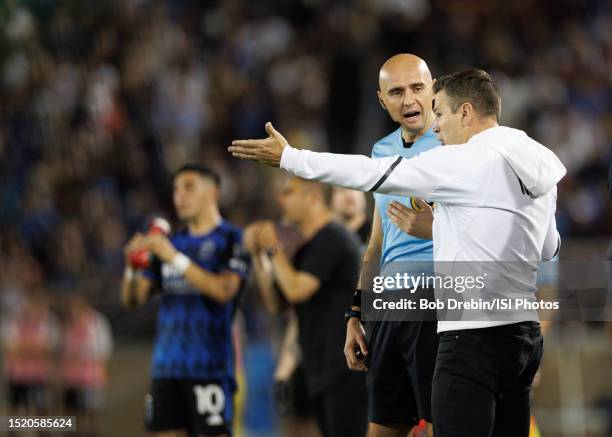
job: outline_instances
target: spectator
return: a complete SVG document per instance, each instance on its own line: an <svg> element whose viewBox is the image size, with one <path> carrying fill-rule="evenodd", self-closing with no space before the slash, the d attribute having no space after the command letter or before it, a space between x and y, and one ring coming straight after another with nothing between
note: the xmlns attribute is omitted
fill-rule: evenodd
<svg viewBox="0 0 612 437"><path fill-rule="evenodd" d="M49 309L48 298L41 290L35 290L27 293L23 307L15 316L5 321L2 328L6 378L8 385L8 398L9 414L34 415L44 415L49 413L51 405L50 383L52 383L54 367L54 353L58 345L59 338L59 327L56 319Z"/></svg>
<svg viewBox="0 0 612 437"><path fill-rule="evenodd" d="M108 322L104 316L90 306L83 294L73 294L67 298L67 308L65 320L63 326L63 337L61 357L61 376L63 395L64 414L77 417L79 435L85 437L94 437L99 435L99 413L104 405L105 391L107 380L107 363L113 348L112 335Z"/></svg>

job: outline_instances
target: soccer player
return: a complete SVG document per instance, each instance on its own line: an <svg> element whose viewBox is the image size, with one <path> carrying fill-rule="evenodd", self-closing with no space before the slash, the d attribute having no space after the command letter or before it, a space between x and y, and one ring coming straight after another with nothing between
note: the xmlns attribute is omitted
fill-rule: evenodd
<svg viewBox="0 0 612 437"><path fill-rule="evenodd" d="M162 234L136 235L126 244L125 253L128 258L134 250L147 249L155 256L151 266L140 275L127 266L122 285L122 297L126 305L143 304L149 297L154 287L158 287L162 292L157 324L157 333L152 363L152 378L151 393L145 397L146 428L164 437L191 435L207 436L231 434L232 416L232 396L235 389L231 326L236 306L236 297L248 267L243 255L241 230L222 219L218 210L219 178L213 170L197 165L185 165L178 170L173 179L173 197L177 215L185 227L168 238Z"/></svg>
<svg viewBox="0 0 612 437"><path fill-rule="evenodd" d="M372 159L363 156L326 154L294 149L269 123L266 127L271 137L263 140L234 141L230 151L238 157L260 161L272 166L279 166L301 177L360 190L419 197L436 203L433 227L434 261L492 261L496 263L508 261L529 263L530 268L523 268L521 282L530 290L535 290L536 272L534 261L551 259L559 249L560 240L555 221L556 185L567 172L554 153L518 130L499 126L501 100L495 84L486 72L475 68L441 77L434 85L435 132L446 147L435 148L409 160L399 157ZM529 430L531 385L541 359L543 342L539 323L530 318L516 321L489 319L485 318L466 321L440 320L437 327L441 335L434 375L432 401L433 423L437 437L471 436L476 437L504 436L527 437ZM503 270L496 273L512 284L516 280L513 269ZM508 290L485 288L482 293L496 292L504 298Z"/></svg>
<svg viewBox="0 0 612 437"><path fill-rule="evenodd" d="M349 368L359 371L367 370L369 437L403 437L420 419L431 423L431 389L438 342L435 322L386 320L367 323L368 340L367 345L358 316L349 318L347 325L345 353ZM398 155L409 158L440 145L432 128L434 117L432 109L432 77L425 62L413 54L399 54L388 59L380 69L378 97L381 105L399 127L374 145L372 152L374 158ZM431 207L420 199L375 193L375 209L371 235L363 259L363 266L357 286L358 291L367 284L376 269L376 262L380 258L381 275L392 272L394 263L403 262L402 266L411 269L410 273L417 275L423 273L422 268L433 261L433 245L431 239ZM352 310L360 314L358 295ZM408 206L417 202L423 211L417 211ZM366 359L357 359L357 352ZM418 236L409 235L406 230ZM418 262L411 266L410 261Z"/></svg>
<svg viewBox="0 0 612 437"><path fill-rule="evenodd" d="M273 293L272 287L263 284L275 282L289 304L293 305L297 314L299 343L302 355L301 362L311 403L317 423L324 437L364 436L366 432L366 418L367 402L364 376L348 371L342 352L344 341L343 311L350 304L353 287L358 276L360 250L356 236L339 223L333 222L329 205L331 188L320 184L293 177L286 183L281 204L284 216L298 226L304 238L304 243L290 260L280 244L272 222L261 222L250 225L245 232L245 245L255 259L266 253L272 266L271 274L259 263L254 263L255 270L262 293Z"/></svg>

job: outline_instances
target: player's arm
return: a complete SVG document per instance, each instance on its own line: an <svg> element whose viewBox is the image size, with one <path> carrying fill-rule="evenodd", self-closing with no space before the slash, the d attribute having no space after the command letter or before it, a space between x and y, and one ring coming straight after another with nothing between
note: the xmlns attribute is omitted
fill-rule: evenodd
<svg viewBox="0 0 612 437"><path fill-rule="evenodd" d="M370 237L362 259L362 264L357 284L357 288L361 290L368 287L368 284L372 284L373 278L378 271L379 270L383 236L382 227L382 223L379 212L377 207L375 207L373 217L371 236ZM356 311L361 308L355 307Z"/></svg>
<svg viewBox="0 0 612 437"><path fill-rule="evenodd" d="M267 311L271 314L278 314L280 311L282 306L274 285L274 281L272 265L270 260L265 252L260 252L253 255L252 256L254 271L257 284L262 300Z"/></svg>
<svg viewBox="0 0 612 437"><path fill-rule="evenodd" d="M244 245L251 257L255 279L265 307L268 312L272 314L278 314L281 306L274 285L274 281L271 263L267 255L259 243L259 234L262 224L261 222L255 222L246 227L243 239Z"/></svg>
<svg viewBox="0 0 612 437"><path fill-rule="evenodd" d="M382 248L382 239L383 235L380 215L376 207L374 213L371 234L363 256L362 264L357 285L357 290L363 290L367 285L372 283L372 279L378 270ZM357 371L365 371L367 368L362 360L357 358L357 350L364 356L368 354L368 350L363 330L359 318L353 317L347 321L347 330L344 351L349 369ZM356 311L361 311L361 307L354 304L351 308Z"/></svg>
<svg viewBox="0 0 612 437"><path fill-rule="evenodd" d="M273 253L270 258L275 278L283 294L289 303L294 304L306 301L317 292L320 286L320 280L315 276L306 272L296 270L289 260L283 249L277 246L273 249Z"/></svg>
<svg viewBox="0 0 612 437"><path fill-rule="evenodd" d="M226 271L216 274L206 270L194 263L184 254L180 252L175 248L167 237L161 234L152 234L145 237L142 244L142 247L149 250L163 262L171 265L182 274L185 280L204 295L222 304L227 302L233 298L239 290L241 280L240 275L232 271Z"/></svg>
<svg viewBox="0 0 612 437"><path fill-rule="evenodd" d="M338 154L314 152L307 150L299 150L286 145L282 155L281 167L293 174L302 178L362 191L368 191L395 195L410 196L428 199L432 191L441 181L437 181L437 175L433 172L428 172L419 161L421 156L408 159L399 156L374 159L359 155Z"/></svg>
<svg viewBox="0 0 612 437"><path fill-rule="evenodd" d="M190 262L189 266L185 271L183 275L186 280L203 294L219 303L226 303L235 297L239 290L241 279L239 274L231 271L226 271L216 274L210 272L204 269L192 262Z"/></svg>
<svg viewBox="0 0 612 437"><path fill-rule="evenodd" d="M373 159L359 155L337 154L313 152L309 150L299 150L289 146L285 138L268 123L266 129L270 135L268 139L254 140L234 140L229 150L235 157L262 162L271 166L278 166L299 177L356 190L417 197L429 200L433 190L449 177L449 171L459 175L464 168L458 168L461 164L466 168L467 162L441 162L439 150L433 149L408 160L400 156ZM454 198L458 197L455 191Z"/></svg>
<svg viewBox="0 0 612 437"><path fill-rule="evenodd" d="M293 405L293 393L291 381L291 377L300 363L301 359L301 350L299 344L299 330L297 317L294 311L290 311L290 318L287 325L285 335L282 343L276 368L274 374L274 392L276 401L281 410L288 411Z"/></svg>
<svg viewBox="0 0 612 437"><path fill-rule="evenodd" d="M266 222L261 224L261 229L259 233L259 241L261 246L265 248L270 257L273 275L281 291L289 303L293 304L302 302L307 300L316 293L320 286L320 280L314 275L304 271L299 271L294 268L278 241L274 227L271 222Z"/></svg>
<svg viewBox="0 0 612 437"><path fill-rule="evenodd" d="M285 335L282 343L278 361L275 371L274 376L275 381L288 381L299 364L301 352L299 344L299 330L297 316L292 310L290 316L286 329Z"/></svg>
<svg viewBox="0 0 612 437"><path fill-rule="evenodd" d="M122 303L125 307L130 309L143 304L147 302L153 285L152 281L145 277L139 272L128 266L125 269L121 284L121 299Z"/></svg>
<svg viewBox="0 0 612 437"><path fill-rule="evenodd" d="M143 304L148 300L154 282L143 276L141 271L132 268L129 264L128 258L130 253L142 247L145 237L140 233L136 233L124 247L125 268L121 283L121 301L124 306L130 309Z"/></svg>

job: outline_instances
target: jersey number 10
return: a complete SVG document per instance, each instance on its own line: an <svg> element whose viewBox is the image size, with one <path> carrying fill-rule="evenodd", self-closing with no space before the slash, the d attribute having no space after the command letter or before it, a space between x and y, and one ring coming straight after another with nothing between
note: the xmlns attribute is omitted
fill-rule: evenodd
<svg viewBox="0 0 612 437"><path fill-rule="evenodd" d="M210 384L205 386L197 385L193 387L193 391L196 398L196 406L198 414L203 415L208 415L206 421L208 425L214 426L223 424L224 420L221 414L225 407L225 395L223 390L218 384Z"/></svg>

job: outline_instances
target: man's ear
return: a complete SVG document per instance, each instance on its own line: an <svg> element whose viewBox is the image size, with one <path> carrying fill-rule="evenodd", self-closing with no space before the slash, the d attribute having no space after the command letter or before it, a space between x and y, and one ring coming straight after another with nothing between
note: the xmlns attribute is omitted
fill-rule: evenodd
<svg viewBox="0 0 612 437"><path fill-rule="evenodd" d="M382 94L380 90L378 90L377 93L378 99L381 106L386 112L387 110L387 109L382 98Z"/></svg>
<svg viewBox="0 0 612 437"><path fill-rule="evenodd" d="M218 202L220 198L221 194L221 192L220 187L216 186L215 187L213 193L214 199Z"/></svg>
<svg viewBox="0 0 612 437"><path fill-rule="evenodd" d="M475 114L474 108L471 103L467 102L465 102L460 106L459 110L461 114L462 123L465 125L471 125L473 121Z"/></svg>

